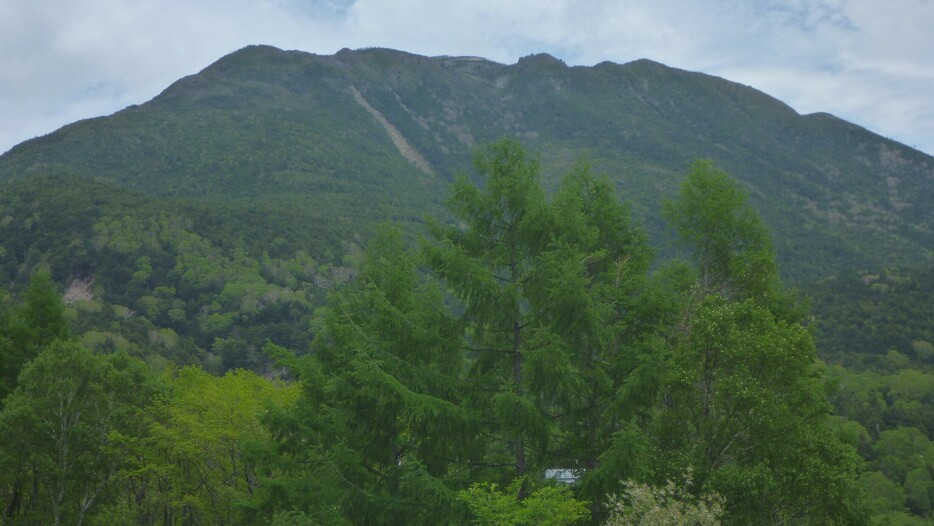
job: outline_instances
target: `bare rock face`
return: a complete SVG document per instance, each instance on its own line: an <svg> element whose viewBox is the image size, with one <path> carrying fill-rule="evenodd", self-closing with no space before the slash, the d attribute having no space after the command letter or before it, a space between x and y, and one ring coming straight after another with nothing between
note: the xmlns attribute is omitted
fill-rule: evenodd
<svg viewBox="0 0 934 526"><path fill-rule="evenodd" d="M90 301L94 299L94 295L91 291L91 287L94 281L93 277L87 278L78 278L73 280L67 288L63 297L63 302L66 304L71 304L80 301Z"/></svg>

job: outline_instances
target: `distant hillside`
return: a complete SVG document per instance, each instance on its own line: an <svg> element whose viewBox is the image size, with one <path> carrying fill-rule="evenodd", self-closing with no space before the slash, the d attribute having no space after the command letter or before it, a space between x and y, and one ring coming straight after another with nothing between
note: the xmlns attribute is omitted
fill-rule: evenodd
<svg viewBox="0 0 934 526"><path fill-rule="evenodd" d="M645 59L622 65L605 62L592 67L570 67L548 55L532 55L510 66L470 57L424 57L385 49L343 50L330 57L253 45L223 58L199 73L179 80L151 101L107 117L78 122L46 136L19 145L0 158L0 183L9 184L55 175L69 178L71 185L97 184L164 200L165 206L177 206L176 201L212 207L234 205L255 217L248 222L261 230L277 210L294 214L295 239L326 247L355 234L365 235L373 221L389 218L415 221L439 204L453 172L468 169L473 146L506 135L517 136L540 155L551 182L581 158L612 177L657 240L664 239L657 204L672 192L691 160L710 157L751 189L754 202L772 228L785 274L800 282L841 270L930 262L934 238L934 158L825 114L803 116L757 90L707 75L677 70ZM95 213L81 202L66 204L74 216Z"/></svg>

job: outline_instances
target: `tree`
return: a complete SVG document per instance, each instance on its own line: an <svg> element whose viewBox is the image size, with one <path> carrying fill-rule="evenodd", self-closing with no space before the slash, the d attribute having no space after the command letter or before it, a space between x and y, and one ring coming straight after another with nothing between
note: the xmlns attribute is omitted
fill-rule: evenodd
<svg viewBox="0 0 934 526"><path fill-rule="evenodd" d="M123 457L115 440L116 436L137 436L141 432L142 410L157 388L144 364L121 353L107 356L97 354L72 342L55 340L22 370L18 386L0 413L0 481L5 503L4 518L15 522L55 524L82 524L109 495Z"/></svg>
<svg viewBox="0 0 934 526"><path fill-rule="evenodd" d="M550 408L558 429L550 457L561 467L577 469L581 476L578 494L592 501L598 516L605 496L619 489L621 475L637 476L643 468L648 445L641 430L657 395L664 369L664 349L659 336L669 310L659 295L659 282L648 277L652 254L644 232L632 223L628 208L620 202L606 178L593 176L583 163L567 176L550 204L553 223L550 242L540 257L535 274L542 284L531 292L537 315L550 326L569 355L567 375L577 376L577 386L564 397L555 399ZM547 391L548 383L542 383L537 389ZM540 374L544 382L555 381Z"/></svg>
<svg viewBox="0 0 934 526"><path fill-rule="evenodd" d="M899 427L899 428L882 431L873 447L877 467L888 477L894 481L903 482L910 471L917 468L934 469L934 448L928 438L920 429L912 427Z"/></svg>
<svg viewBox="0 0 934 526"><path fill-rule="evenodd" d="M527 476L536 477L548 466L581 469L586 497L600 499L621 475L633 475L641 469L647 443L634 418L653 402L659 364L657 341L647 336L658 326L653 303L647 300L647 274L651 254L642 231L632 225L628 213L606 181L592 176L583 164L565 178L555 197L547 199L540 184L538 163L529 158L518 142L503 140L478 151L474 166L484 186L478 187L465 177L458 178L448 204L454 224L431 223L432 240L423 247L428 265L459 301L457 309L467 330L472 408L485 417L485 434L492 438L487 443L486 464L512 467L511 474L500 470L485 476L487 480L520 480L517 496L521 500L527 494Z"/></svg>
<svg viewBox="0 0 934 526"><path fill-rule="evenodd" d="M490 464L512 461L513 477L523 479L531 466L540 468L549 446L551 424L543 408L544 397L559 395L574 387L575 377L568 374L568 354L544 321L536 318L536 306L531 303L534 287L542 285L535 274L536 266L549 241L549 227L552 221L539 180L539 167L515 141L503 140L479 151L474 162L478 174L485 179L485 189L476 188L464 175L456 180L448 206L457 224L449 226L434 222L430 228L437 243L425 245L425 251L430 268L443 280L462 303L464 321L468 327L469 348L474 357L470 375L473 400L481 414L494 416L486 422L500 446L491 452ZM529 392L545 383L545 378L530 378L530 358L544 362L537 369L543 373L551 371L549 393Z"/></svg>
<svg viewBox="0 0 934 526"><path fill-rule="evenodd" d="M0 409L3 405L3 400L15 387L20 365L19 353L13 343L13 320L11 304L5 291L0 291Z"/></svg>
<svg viewBox="0 0 934 526"><path fill-rule="evenodd" d="M727 173L717 168L711 160L694 162L682 185L677 198L664 203L663 213L677 233L682 243L691 248L699 276L698 283L702 294L719 294L727 298L769 300L780 288L778 272L773 248L766 229L758 215L748 202L748 194L730 178Z"/></svg>
<svg viewBox="0 0 934 526"><path fill-rule="evenodd" d="M256 495L268 474L268 457L273 456L275 444L269 431L261 422L267 412L294 403L298 388L285 387L247 371L232 371L221 377L212 376L200 368L190 366L177 371L171 380L170 388L154 400L148 411L151 419L143 435L125 438L123 444L126 461L118 476L122 498L101 512L96 519L115 523L153 524L164 523L233 525L257 523Z"/></svg>
<svg viewBox="0 0 934 526"><path fill-rule="evenodd" d="M66 339L71 332L64 316L64 306L47 270L41 269L32 274L28 288L23 294L21 303L9 311L0 306L0 401L15 388L20 370L50 343L58 339Z"/></svg>
<svg viewBox="0 0 934 526"><path fill-rule="evenodd" d="M666 203L665 211L682 239L691 247L697 270L696 294L687 305L682 320L671 336L671 367L655 434L668 470L679 472L690 466L697 476L696 491L714 491L726 499L725 524L778 524L789 520L857 524L863 518L861 493L855 479L861 462L852 446L844 443L829 425L830 406L826 400L822 368L817 359L811 333L800 324L804 311L782 290L767 232L737 185L709 162L695 163L676 199Z"/></svg>
<svg viewBox="0 0 934 526"><path fill-rule="evenodd" d="M463 521L466 510L456 499L455 489L466 483L464 467L471 456L475 424L462 405L464 361L460 326L445 313L444 298L438 286L418 275L414 257L405 251L401 232L384 228L369 245L362 266L352 285L331 295L327 308L316 315L317 332L312 355L298 358L280 354L280 360L289 366L303 387L296 405L273 425L294 468L284 482L282 501L273 507L295 507L310 515L330 513L323 504L334 506L336 515L319 518L326 523L341 520L359 524L455 524Z"/></svg>
<svg viewBox="0 0 934 526"><path fill-rule="evenodd" d="M785 520L805 518L812 521L841 521L856 525L861 513L860 492L855 481L861 462L853 447L842 442L829 426L829 405L824 397L824 387L810 333L799 325L775 319L771 312L749 300L739 303L729 302L718 296L710 296L697 308L686 336L674 350L665 406L656 434L675 471L691 467L697 475L697 488L718 493L726 499L725 524L778 524Z"/></svg>
<svg viewBox="0 0 934 526"><path fill-rule="evenodd" d="M38 351L57 339L66 339L69 335L70 331L64 315L64 307L60 294L56 291L49 272L45 270L39 270L32 274L29 285L22 298L23 302L19 315L30 337L29 346L32 350Z"/></svg>

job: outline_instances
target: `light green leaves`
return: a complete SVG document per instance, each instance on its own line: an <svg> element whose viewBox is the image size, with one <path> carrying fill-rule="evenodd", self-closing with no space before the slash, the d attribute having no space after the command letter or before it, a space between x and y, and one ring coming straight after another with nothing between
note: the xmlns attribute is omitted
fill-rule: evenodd
<svg viewBox="0 0 934 526"><path fill-rule="evenodd" d="M773 249L766 230L758 215L748 203L747 193L724 172L716 168L711 161L698 161L693 164L677 198L664 204L664 214L678 234L682 242L690 248L699 273L700 284L705 294L715 293L732 298L754 298L760 301L767 299L776 292L778 276Z"/></svg>
<svg viewBox="0 0 934 526"><path fill-rule="evenodd" d="M521 481L517 478L503 491L495 484L474 484L469 489L459 492L458 497L467 503L474 517L476 526L563 526L575 524L583 524L584 519L589 515L586 502L575 500L569 488L555 485L544 485L533 491L523 500L517 500L516 495L520 492Z"/></svg>
<svg viewBox="0 0 934 526"><path fill-rule="evenodd" d="M6 511L14 515L26 514L53 523L63 522L80 524L112 487L114 479L124 460L120 437L136 435L141 431L144 407L157 388L143 363L122 354L100 355L71 342L55 341L23 369L17 389L7 400L0 417L0 448L3 465L0 487L4 493L13 494L27 487L33 488L33 498L19 503L22 508Z"/></svg>

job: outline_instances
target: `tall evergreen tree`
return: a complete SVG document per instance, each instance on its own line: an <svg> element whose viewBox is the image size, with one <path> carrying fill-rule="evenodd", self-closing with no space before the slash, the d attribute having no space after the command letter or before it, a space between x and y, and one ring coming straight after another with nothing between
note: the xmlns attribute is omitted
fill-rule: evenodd
<svg viewBox="0 0 934 526"><path fill-rule="evenodd" d="M319 514L322 502L336 507L341 519L357 524L455 524L463 522L466 507L456 499L456 491L467 483L464 467L470 452L473 424L461 403L464 365L460 326L445 314L444 298L439 288L418 275L414 258L405 251L400 231L384 230L372 241L353 285L332 295L328 305L316 318L319 331L313 345L313 355L291 360L303 389L293 413L275 424L295 464L310 467L295 474L298 479L314 476L328 481L328 487L312 487L309 493L288 497L308 514Z"/></svg>
<svg viewBox="0 0 934 526"><path fill-rule="evenodd" d="M39 352L55 340L68 338L70 331L68 323L64 315L64 305L60 295L56 290L48 270L40 269L32 274L28 288L23 294L21 303L9 310L0 305L0 401L17 386L17 377L21 369L39 354Z"/></svg>
<svg viewBox="0 0 934 526"><path fill-rule="evenodd" d="M431 227L436 243L426 245L425 252L430 266L445 282L462 305L464 321L468 328L468 346L474 359L469 377L473 401L478 406L496 446L491 448L488 463L513 465L513 477L524 477L531 467L542 468L548 450L552 425L543 406L545 399L571 387L577 377L565 374L570 366L565 350L531 303L534 288L543 282L534 275L541 255L549 244L552 219L540 184L538 163L528 158L522 147L514 141L502 140L479 151L474 162L477 172L485 181L485 189L480 189L463 176L458 177L447 205L458 224L450 226L434 223ZM543 373L551 372L548 379L530 376L530 360L551 363L532 366ZM549 393L540 391L547 382Z"/></svg>
<svg viewBox="0 0 934 526"><path fill-rule="evenodd" d="M512 464L511 477L537 479L546 467L574 468L586 472L592 496L599 498L610 480L615 482L637 470L645 440L633 420L637 403L626 384L652 367L639 367L645 348L638 345L640 300L651 255L642 232L632 226L626 209L620 204L607 183L591 176L583 166L567 177L555 198L547 200L539 182L539 167L515 141L502 140L478 152L474 165L485 186L481 188L460 176L448 204L456 223L430 226L435 242L426 244L425 251L430 268L442 278L460 303L472 365L469 375L473 407L483 416L490 438L486 461L493 465ZM528 486L521 484L518 497L523 498Z"/></svg>
<svg viewBox="0 0 934 526"><path fill-rule="evenodd" d="M644 466L646 442L640 427L659 387L663 364L663 349L656 334L660 328L662 309L654 296L648 273L652 254L643 231L632 224L628 210L619 200L607 180L592 175L586 165L581 165L565 178L551 205L553 224L551 241L540 259L536 275L541 282L533 301L540 317L552 327L569 356L568 369L562 373L576 378L577 385L569 397L559 399L552 409L559 431L551 458L562 467L577 469L582 478L581 493L598 507L605 496L619 490L621 477L636 476Z"/></svg>

